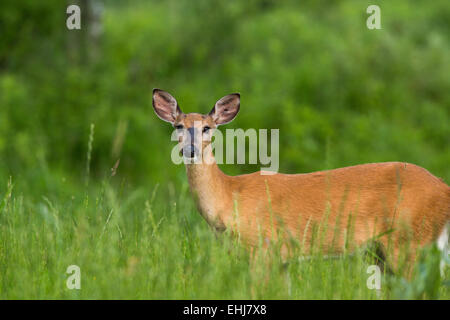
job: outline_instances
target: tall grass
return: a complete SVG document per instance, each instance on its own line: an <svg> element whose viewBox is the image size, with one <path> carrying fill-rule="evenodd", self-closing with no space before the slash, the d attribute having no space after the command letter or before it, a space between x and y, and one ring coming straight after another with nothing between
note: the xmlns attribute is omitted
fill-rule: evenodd
<svg viewBox="0 0 450 320"><path fill-rule="evenodd" d="M368 278L367 267L373 263L362 254L346 254L336 259L324 259L319 251L306 259L295 256L287 262L280 258L277 250L259 252L258 263L252 265L248 250L237 239L226 234L216 237L197 212L187 191L187 185L183 185L180 193L171 195L169 203L165 201L165 190L158 190L155 184L153 191L125 189L121 191L111 180L88 192L89 202L80 193L66 199L53 199L52 195L35 201L14 188L13 181L9 181L0 206L0 299L242 299L317 299L450 298L449 288L442 282L449 277L441 279L439 272L440 253L433 247L424 251L423 258L419 260L416 274L408 280L400 276L383 276L381 290L369 290L366 284ZM68 276L65 272L69 265L78 265L81 270L81 290L69 290L66 285Z"/></svg>

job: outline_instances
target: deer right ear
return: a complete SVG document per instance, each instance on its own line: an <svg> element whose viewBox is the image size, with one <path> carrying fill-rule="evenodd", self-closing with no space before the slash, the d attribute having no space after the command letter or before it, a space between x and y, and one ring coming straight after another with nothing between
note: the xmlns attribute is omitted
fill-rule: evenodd
<svg viewBox="0 0 450 320"><path fill-rule="evenodd" d="M169 122L173 124L178 116L178 115L183 114L175 98L167 92L159 89L153 89L153 93L152 102L154 110L158 117L163 120Z"/></svg>
<svg viewBox="0 0 450 320"><path fill-rule="evenodd" d="M231 122L236 116L239 111L240 107L240 93L233 93L235 94L230 94L224 97L217 101L214 107L209 114L213 119L217 125L222 125Z"/></svg>

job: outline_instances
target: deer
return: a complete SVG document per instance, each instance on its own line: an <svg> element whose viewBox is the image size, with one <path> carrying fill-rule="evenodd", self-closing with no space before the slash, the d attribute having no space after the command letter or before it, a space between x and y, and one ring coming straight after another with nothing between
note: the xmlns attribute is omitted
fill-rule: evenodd
<svg viewBox="0 0 450 320"><path fill-rule="evenodd" d="M178 147L184 159L193 159L200 154L204 155L201 162L184 161L190 190L199 212L217 234L229 230L234 234L238 234L243 243L252 248L260 246L267 246L271 239L296 239L302 243L307 255L313 243L313 226L320 226L325 219L329 229L323 237L322 249L324 255L340 254L346 249L351 250L376 242L378 258L384 262L389 261L393 269L398 264L400 250L407 242L412 249L421 248L436 241L440 250L447 253L450 215L450 187L441 179L436 177L424 168L410 163L398 162L371 163L309 173L286 174L282 173L264 174L260 172L231 176L224 173L217 165L211 145L213 130L234 120L240 109L240 93L235 93L227 95L218 100L208 114L183 113L175 98L167 92L160 89L154 89L152 99L153 110L160 119L170 123L178 133ZM289 245L283 245L280 249L282 256L289 257ZM411 250L406 261L414 262L415 250ZM352 230L352 244L348 245L348 232ZM387 248L391 248L389 258Z"/></svg>

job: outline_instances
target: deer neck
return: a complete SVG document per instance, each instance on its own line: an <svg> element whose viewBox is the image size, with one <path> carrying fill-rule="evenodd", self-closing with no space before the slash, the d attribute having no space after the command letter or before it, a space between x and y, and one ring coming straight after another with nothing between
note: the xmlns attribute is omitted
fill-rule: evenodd
<svg viewBox="0 0 450 320"><path fill-rule="evenodd" d="M187 175L190 188L198 209L209 225L222 232L225 228L223 221L223 215L225 212L230 197L227 186L227 176L221 171L216 162L212 153L213 152L205 152L206 154L201 163L191 164L186 164Z"/></svg>

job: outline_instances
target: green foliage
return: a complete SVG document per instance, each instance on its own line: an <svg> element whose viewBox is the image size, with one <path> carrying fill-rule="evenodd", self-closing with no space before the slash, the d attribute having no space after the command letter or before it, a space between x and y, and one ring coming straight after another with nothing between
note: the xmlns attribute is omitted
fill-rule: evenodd
<svg viewBox="0 0 450 320"><path fill-rule="evenodd" d="M2 0L0 11L0 181L14 181L15 197L9 197L11 185L0 184L0 195L6 195L0 207L0 293L2 298L264 298L376 298L365 286L364 261L343 260L336 262L293 264L286 277L274 269L271 285L251 292L252 278L242 252L231 243L217 242L195 209L188 194L184 168L170 162L171 127L157 119L151 108L151 89L159 86L175 95L184 112L208 112L216 100L231 92L240 92L242 99L240 115L225 128L280 128L280 172L307 172L369 162L399 160L421 165L448 182L450 178L450 69L449 40L450 6L447 0L377 1L381 8L382 30L366 29L366 7L373 2L357 0L326 1L262 0L240 1L105 1L100 35L92 33L92 24L87 15L82 15L82 30L66 30L65 1L24 1ZM427 298L448 297L448 293L427 270L431 262L424 262L416 283L405 282L405 298ZM72 263L80 264L87 279L79 293L64 290L65 270ZM221 169L230 174L246 173L259 169L254 165L223 165ZM82 13L90 9L86 6L99 1L80 1ZM150 193L159 183L161 191L152 202ZM116 176L110 177L112 168L120 158Z"/></svg>
<svg viewBox="0 0 450 320"><path fill-rule="evenodd" d="M412 278L412 281L407 281L404 279L392 279L390 285L393 289L393 296L397 299L439 299L441 289L447 287L446 290L448 290L448 284L444 284L445 287L442 286L442 281L440 271L440 265L442 254L435 244L431 247L423 250L420 258L416 266L415 272Z"/></svg>
<svg viewBox="0 0 450 320"><path fill-rule="evenodd" d="M82 179L90 123L94 123L97 130L92 156L92 173L100 178L121 157L119 173L128 180L143 184L183 178L183 169L167 163L173 143L169 139L170 127L158 120L151 110L151 87L160 87L172 92L186 112L207 112L219 97L238 90L242 95L242 112L229 127L256 128L280 128L281 172L304 172L368 162L396 160L413 162L448 180L450 176L449 166L450 70L447 14L450 10L447 1L416 1L412 7L407 1L379 2L382 9L382 30L368 30L365 25L367 1L339 1L324 7L315 2L279 1L210 1L128 2L106 3L102 20L103 31L98 38L89 39L89 19L82 20L82 31L68 31L61 16L65 6L30 3L18 8L15 1L5 1L2 16L27 17L20 20L2 19L7 30L17 30L18 42L12 35L1 42L9 46L1 50L2 66L0 77L0 151L3 165L0 171L3 176L23 174L40 175L43 170L68 172L75 180ZM225 166L223 170L235 174L256 170L257 166ZM33 29L33 38L27 38L26 29ZM19 26L25 19L27 28Z"/></svg>

